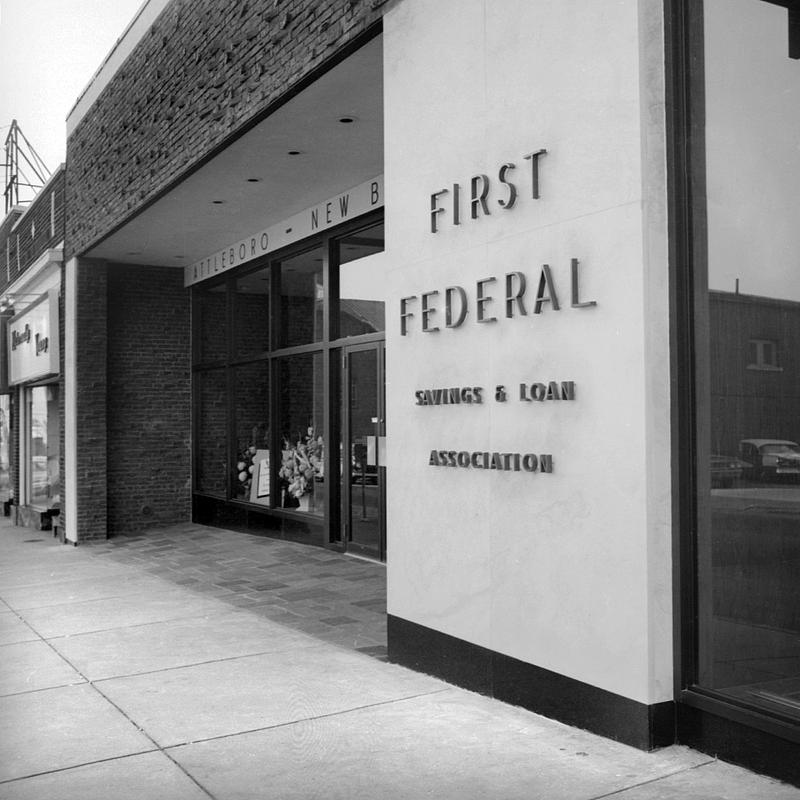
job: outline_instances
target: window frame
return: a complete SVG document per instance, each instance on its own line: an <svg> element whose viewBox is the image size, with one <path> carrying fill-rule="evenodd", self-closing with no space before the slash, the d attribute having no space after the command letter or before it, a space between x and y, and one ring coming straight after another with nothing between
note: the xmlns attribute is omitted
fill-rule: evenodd
<svg viewBox="0 0 800 800"><path fill-rule="evenodd" d="M339 440L340 425L337 395L339 363L337 359L343 345L385 341L385 331L341 338L335 328L338 308L338 242L344 237L384 221L383 208L314 235L224 274L192 286L192 363L193 389L192 496L198 498L207 498L273 517L302 520L307 523L327 523L334 531L339 489L327 480L322 517L280 507L277 475L281 449L279 412L280 402L279 372L281 360L292 356L321 354L323 366L323 395L322 402L326 443L324 468L326 477L339 474L331 462L338 449L329 445ZM235 496L232 464L236 453L234 379L236 368L262 362L268 363L270 385L268 403L270 426L270 459L275 468L271 470L270 506L255 504ZM322 251L323 319L323 340L299 345L282 346L280 335L280 263L319 247ZM224 369L227 375L225 400L227 412L226 443L228 469L225 496L203 491L197 488L199 425L197 386L198 375L213 369ZM239 356L235 350L235 288L237 279L267 268L270 275L270 349L257 355ZM226 339L225 358L205 361L197 357L202 334L201 323L195 310L196 299L200 293L216 286L224 286L226 297Z"/></svg>
<svg viewBox="0 0 800 800"><path fill-rule="evenodd" d="M697 735L684 733L692 728L703 729L697 714L708 714L793 743L800 743L800 722L735 700L729 696L699 684L698 641L699 588L697 563L699 530L709 530L708 505L699 499L709 494L710 482L699 445L710 428L710 409L699 399L707 396L710 373L705 335L709 328L707 273L707 242L705 137L704 12L702 0L664 0L668 242L670 270L670 339L672 386L671 409L673 572L673 624L674 696L679 705L677 739L691 742ZM770 0L753 0L787 7L787 3Z"/></svg>

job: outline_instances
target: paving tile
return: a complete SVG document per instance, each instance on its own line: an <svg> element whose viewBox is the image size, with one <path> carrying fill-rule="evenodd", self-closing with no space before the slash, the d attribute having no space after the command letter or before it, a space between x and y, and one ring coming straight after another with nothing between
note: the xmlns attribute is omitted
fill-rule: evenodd
<svg viewBox="0 0 800 800"><path fill-rule="evenodd" d="M264 655L252 656L128 678L117 678L97 683L101 690L138 725L163 746L266 727L443 689L447 685L435 679L338 648L317 646Z"/></svg>
<svg viewBox="0 0 800 800"><path fill-rule="evenodd" d="M90 685L82 685L52 689L0 698L0 782L101 760L154 750L152 743Z"/></svg>
<svg viewBox="0 0 800 800"><path fill-rule="evenodd" d="M51 640L52 646L91 680L137 674L260 653L315 646L314 639L292 629L243 612L229 612L223 606L223 613L208 616L123 628Z"/></svg>
<svg viewBox="0 0 800 800"><path fill-rule="evenodd" d="M46 642L38 640L0 646L0 696L8 695L85 682L84 678L66 661L50 648Z"/></svg>
<svg viewBox="0 0 800 800"><path fill-rule="evenodd" d="M39 639L38 635L23 621L12 610L0 611L0 645L29 641L34 641Z"/></svg>
<svg viewBox="0 0 800 800"><path fill-rule="evenodd" d="M259 798L269 786L269 796L288 800L323 798L327 800L413 800L424 798L443 800L533 800L589 800L623 788L636 779L653 779L709 760L683 748L672 748L656 753L645 753L466 692L453 690L332 716L301 721L292 725L173 748L169 753L217 798Z"/></svg>
<svg viewBox="0 0 800 800"><path fill-rule="evenodd" d="M170 588L170 583L144 575L137 571L128 573L105 575L101 577L73 579L3 589L3 596L13 608L20 610L62 605L68 603L127 596L133 594L149 593Z"/></svg>
<svg viewBox="0 0 800 800"><path fill-rule="evenodd" d="M187 590L176 588L147 594L64 604L54 607L20 610L20 615L44 638L74 635L82 633L143 624L185 617L198 616L219 611L219 605L215 599L196 595Z"/></svg>
<svg viewBox="0 0 800 800"><path fill-rule="evenodd" d="M625 790L615 795L613 800L754 800L768 797L772 800L800 800L800 788L790 786L753 773L741 768L723 762L716 761L693 769L681 771L653 782L644 783Z"/></svg>
<svg viewBox="0 0 800 800"><path fill-rule="evenodd" d="M208 800L208 795L170 759L162 753L154 752L107 761L17 780L0 785L0 800L43 800L47 798L62 800L161 800Z"/></svg>

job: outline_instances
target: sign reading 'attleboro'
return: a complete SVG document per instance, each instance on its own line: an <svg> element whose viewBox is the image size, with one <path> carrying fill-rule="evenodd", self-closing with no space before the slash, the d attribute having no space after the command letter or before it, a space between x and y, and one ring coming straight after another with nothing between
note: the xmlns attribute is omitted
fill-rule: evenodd
<svg viewBox="0 0 800 800"><path fill-rule="evenodd" d="M384 206L383 176L378 176L332 198L296 214L285 220L255 233L216 252L186 267L183 285L189 286L236 267L305 238L380 207Z"/></svg>

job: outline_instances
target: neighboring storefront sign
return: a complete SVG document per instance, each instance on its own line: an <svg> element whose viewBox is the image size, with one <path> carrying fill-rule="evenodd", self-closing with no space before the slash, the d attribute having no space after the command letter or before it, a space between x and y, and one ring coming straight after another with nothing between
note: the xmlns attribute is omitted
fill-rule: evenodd
<svg viewBox="0 0 800 800"><path fill-rule="evenodd" d="M8 322L7 341L9 384L16 385L59 373L58 308L58 291L52 290Z"/></svg>
<svg viewBox="0 0 800 800"><path fill-rule="evenodd" d="M212 276L229 270L317 233L328 229L373 210L384 207L383 176L378 176L301 212L279 223L255 233L218 251L188 266L185 271L184 286L190 286Z"/></svg>

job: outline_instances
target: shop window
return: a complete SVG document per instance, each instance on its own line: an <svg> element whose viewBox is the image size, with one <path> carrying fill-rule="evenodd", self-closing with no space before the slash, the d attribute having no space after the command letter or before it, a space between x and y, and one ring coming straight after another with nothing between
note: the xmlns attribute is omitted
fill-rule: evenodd
<svg viewBox="0 0 800 800"><path fill-rule="evenodd" d="M201 284L193 288L194 442L194 491L222 499L322 517L328 496L324 465L329 432L325 428L338 379L336 370L325 367L332 351L328 347L336 338L369 335L379 339L385 328L385 309L379 260L370 258L384 249L383 223L361 224L360 228L337 238L321 237L308 249L234 270L212 284Z"/></svg>
<svg viewBox="0 0 800 800"><path fill-rule="evenodd" d="M234 351L238 359L261 354L269 350L270 304L270 269L266 267L255 272L251 272L236 279L234 294L233 326L235 341Z"/></svg>
<svg viewBox="0 0 800 800"><path fill-rule="evenodd" d="M323 320L324 292L323 281L323 263L322 248L316 248L280 262L280 319L281 345L285 347L302 345L320 342L324 339Z"/></svg>
<svg viewBox="0 0 800 800"><path fill-rule="evenodd" d="M28 405L26 439L26 463L27 503L36 507L51 508L59 506L60 476L59 458L60 454L59 415L59 384L49 384L44 386L37 386L26 390L26 397Z"/></svg>
<svg viewBox="0 0 800 800"><path fill-rule="evenodd" d="M227 373L225 369L214 369L196 373L195 380L196 415L195 486L198 491L219 496L225 496L227 489L228 461L227 434Z"/></svg>
<svg viewBox="0 0 800 800"><path fill-rule="evenodd" d="M338 318L339 337L348 337L385 331L385 301L384 292L385 282L380 263L368 257L384 251L384 223L380 223L338 239L339 285Z"/></svg>
<svg viewBox="0 0 800 800"><path fill-rule="evenodd" d="M697 114L705 123L705 152L696 164L698 184L705 180L705 202L697 205L694 229L708 234L696 243L696 276L706 304L697 326L699 387L707 387L697 400L698 454L708 468L698 479L696 590L697 649L693 682L733 703L800 720L800 535L800 275L796 267L800 235L795 216L800 205L800 151L796 145L800 121L800 63L787 55L787 8L757 0L705 0L703 20L705 63L704 107ZM752 331L777 331L779 335L752 338Z"/></svg>
<svg viewBox="0 0 800 800"><path fill-rule="evenodd" d="M281 442L281 461L279 474L282 506L319 515L323 513L325 483L324 466L325 433L324 424L324 408L325 390L322 352L285 357L279 361L279 391L278 420Z"/></svg>
<svg viewBox="0 0 800 800"><path fill-rule="evenodd" d="M8 394L0 394L0 502L4 502L10 499L13 488L11 483L10 468L11 449L9 416L10 412L10 399Z"/></svg>
<svg viewBox="0 0 800 800"><path fill-rule="evenodd" d="M194 351L195 363L207 363L223 361L227 355L227 296L226 285L222 283L207 288L203 287L196 290L194 294L193 311L195 334L195 346Z"/></svg>
<svg viewBox="0 0 800 800"><path fill-rule="evenodd" d="M753 370L776 371L780 371L777 356L777 344L775 341L760 339L751 339L749 342L749 362L747 368Z"/></svg>
<svg viewBox="0 0 800 800"><path fill-rule="evenodd" d="M268 360L234 367L233 407L236 445L233 481L235 498L263 505L270 506L270 435L269 412L270 384L270 364Z"/></svg>

